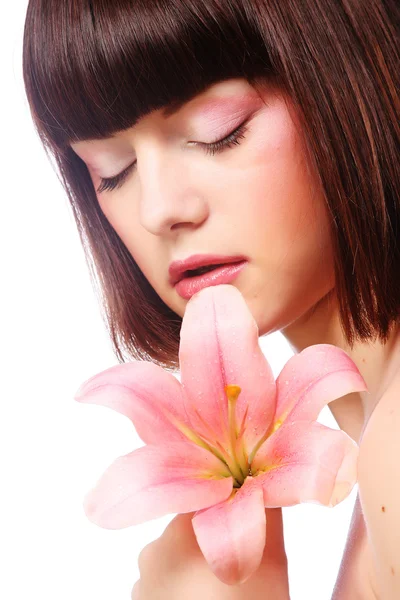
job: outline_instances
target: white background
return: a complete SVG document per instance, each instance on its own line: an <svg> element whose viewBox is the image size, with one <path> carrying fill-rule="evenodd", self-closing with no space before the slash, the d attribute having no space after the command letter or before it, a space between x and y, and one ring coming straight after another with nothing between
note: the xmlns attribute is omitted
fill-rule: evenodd
<svg viewBox="0 0 400 600"><path fill-rule="evenodd" d="M1 371L2 393L0 426L2 486L1 499L1 560L0 597L9 600L33 598L43 600L129 600L131 588L139 576L137 561L140 550L161 534L174 514L138 526L116 531L103 530L87 520L82 509L83 497L113 460L142 444L128 419L104 407L81 405L73 400L74 393L85 379L104 369L116 364L90 281L67 198L34 132L22 84L21 57L23 28L27 1L1 3L1 27L1 193ZM283 509L292 600L329 600L338 571L357 490L356 486L348 499L333 509L310 504ZM279 333L263 338L261 342L276 376L291 355L290 349ZM329 427L337 427L326 407L318 419Z"/></svg>

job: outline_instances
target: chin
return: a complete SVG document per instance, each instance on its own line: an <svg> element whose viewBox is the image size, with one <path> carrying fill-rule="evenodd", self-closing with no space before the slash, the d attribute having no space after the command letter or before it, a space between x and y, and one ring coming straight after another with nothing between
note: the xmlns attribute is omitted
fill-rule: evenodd
<svg viewBox="0 0 400 600"><path fill-rule="evenodd" d="M247 304L257 324L259 331L259 336L265 336L277 332L282 332L293 325L294 323L303 321L315 308L316 304L304 304L303 307L298 299L288 299L285 303L285 298L274 299L269 295L269 300L259 296L254 297L249 300L245 295Z"/></svg>

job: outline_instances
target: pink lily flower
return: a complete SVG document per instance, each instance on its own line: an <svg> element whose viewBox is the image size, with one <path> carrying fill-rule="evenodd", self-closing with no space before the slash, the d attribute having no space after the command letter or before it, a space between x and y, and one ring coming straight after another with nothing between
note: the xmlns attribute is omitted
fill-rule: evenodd
<svg viewBox="0 0 400 600"><path fill-rule="evenodd" d="M346 394L366 390L366 385L354 363L344 351L332 345L322 344L311 346L290 358L275 381L270 367L259 346L258 327L241 293L232 285L219 285L203 289L188 302L182 324L179 355L181 383L169 372L151 362L139 361L114 366L87 380L78 390L75 400L104 405L129 417L145 445L115 460L85 498L84 507L87 517L99 526L109 529L126 528L167 514L197 512L191 520L200 549L215 575L226 584L241 584L259 568L265 545L266 525L265 507L282 507L311 502L333 507L348 496L357 480L358 446L345 432L329 428L315 421L321 410L329 402Z"/></svg>

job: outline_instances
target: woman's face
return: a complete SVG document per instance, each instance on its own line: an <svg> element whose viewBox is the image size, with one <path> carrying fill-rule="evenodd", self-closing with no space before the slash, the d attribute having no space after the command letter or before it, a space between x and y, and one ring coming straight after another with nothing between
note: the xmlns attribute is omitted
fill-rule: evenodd
<svg viewBox="0 0 400 600"><path fill-rule="evenodd" d="M329 219L320 187L309 163L294 110L279 92L266 84L257 90L244 79L221 81L167 117L161 110L148 114L133 127L105 140L74 143L72 148L86 162L96 190L101 184L101 178L113 177L135 162L122 186L111 191L97 192L98 201L104 214L125 245L152 286L165 303L182 317L187 303L170 283L169 269L170 263L199 253L247 257L247 265L232 283L244 296L262 334L283 329L313 308L334 286L333 259L329 235ZM206 153L206 144L221 140L245 123L244 138L214 155Z"/></svg>

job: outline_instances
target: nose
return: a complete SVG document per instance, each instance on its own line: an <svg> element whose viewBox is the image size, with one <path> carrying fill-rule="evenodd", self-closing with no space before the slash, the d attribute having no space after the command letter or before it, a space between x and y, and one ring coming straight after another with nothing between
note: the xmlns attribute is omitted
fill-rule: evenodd
<svg viewBox="0 0 400 600"><path fill-rule="evenodd" d="M209 205L204 196L199 175L196 176L182 156L169 155L159 152L146 157L146 161L138 162L138 173L140 189L140 220L143 227L152 234L159 236L171 234L179 229L196 228L207 219L209 212Z"/></svg>

